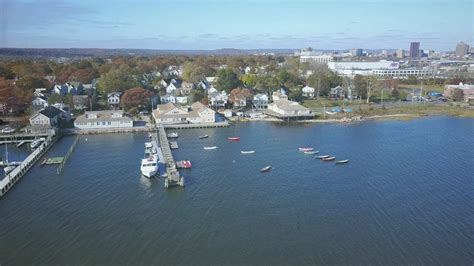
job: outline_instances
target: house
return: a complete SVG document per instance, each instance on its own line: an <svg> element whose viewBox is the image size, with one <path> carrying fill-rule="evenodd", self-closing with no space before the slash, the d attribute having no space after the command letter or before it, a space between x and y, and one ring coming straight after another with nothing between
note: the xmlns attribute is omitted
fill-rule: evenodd
<svg viewBox="0 0 474 266"><path fill-rule="evenodd" d="M69 92L69 87L65 84L57 84L55 85L54 85L53 89L53 93L63 95L67 95Z"/></svg>
<svg viewBox="0 0 474 266"><path fill-rule="evenodd" d="M65 84L68 86L68 93L72 95L82 95L84 91L84 87L83 87L82 83L75 81L71 82Z"/></svg>
<svg viewBox="0 0 474 266"><path fill-rule="evenodd" d="M44 97L36 97L32 102L32 107L37 110L43 109L44 108L48 106L48 102L46 98Z"/></svg>
<svg viewBox="0 0 474 266"><path fill-rule="evenodd" d="M272 94L272 99L274 102L282 99L288 99L287 95L284 93L282 93L279 89L278 91L274 91Z"/></svg>
<svg viewBox="0 0 474 266"><path fill-rule="evenodd" d="M162 104L168 103L172 103L176 104L176 96L173 94L167 94L161 97L160 98Z"/></svg>
<svg viewBox="0 0 474 266"><path fill-rule="evenodd" d="M186 96L177 96L176 98L175 96L176 102L177 104L181 104L181 105L189 103L188 102L188 97Z"/></svg>
<svg viewBox="0 0 474 266"><path fill-rule="evenodd" d="M34 91L33 96L38 97L45 97L45 95L47 91L47 89L45 88L35 88Z"/></svg>
<svg viewBox="0 0 474 266"><path fill-rule="evenodd" d="M107 102L110 108L111 107L118 108L120 104L120 100L121 94L120 92L112 92L107 94Z"/></svg>
<svg viewBox="0 0 474 266"><path fill-rule="evenodd" d="M313 116L312 111L296 102L290 101L287 99L279 99L281 100L277 100L272 103L268 105L267 114L278 117L306 117Z"/></svg>
<svg viewBox="0 0 474 266"><path fill-rule="evenodd" d="M73 98L74 109L77 110L84 110L88 108L90 108L90 106L92 103L92 98L91 98L87 95L75 95L71 98Z"/></svg>
<svg viewBox="0 0 474 266"><path fill-rule="evenodd" d="M133 128L133 119L123 114L123 111L86 111L84 115L79 116L74 122L74 127L81 129L96 129L119 128Z"/></svg>
<svg viewBox="0 0 474 266"><path fill-rule="evenodd" d="M229 96L229 102L233 104L234 107L243 107L247 106L247 103L251 103L251 102L253 98L253 94L252 90L245 88L236 88L231 91L231 92Z"/></svg>
<svg viewBox="0 0 474 266"><path fill-rule="evenodd" d="M29 119L30 123L31 126L35 128L45 128L43 129L54 127L58 127L60 123L60 117L62 113L63 112L59 109L53 106L48 106L35 114Z"/></svg>
<svg viewBox="0 0 474 266"><path fill-rule="evenodd" d="M157 108L153 112L153 117L156 123L169 124L197 123L215 123L215 111L205 106L199 102L195 102L189 107L191 108L180 107L173 103L162 104L157 106Z"/></svg>
<svg viewBox="0 0 474 266"><path fill-rule="evenodd" d="M309 86L306 86L302 88L302 96L305 97L310 98L314 98L315 89Z"/></svg>
<svg viewBox="0 0 474 266"><path fill-rule="evenodd" d="M265 94L259 93L255 95L254 94L253 101L253 105L257 108L266 108L268 106L268 102L269 100L267 95Z"/></svg>
<svg viewBox="0 0 474 266"><path fill-rule="evenodd" d="M341 86L337 86L335 87L330 89L330 98L333 99L341 99L345 98L344 91L344 90Z"/></svg>
<svg viewBox="0 0 474 266"><path fill-rule="evenodd" d="M208 81L204 79L205 80L201 80L198 84L198 87L203 89L204 90L209 90L207 89L211 88L212 85Z"/></svg>
<svg viewBox="0 0 474 266"><path fill-rule="evenodd" d="M215 108L224 107L225 105L228 101L228 94L224 91L220 92L215 89L216 88L211 88L208 93L208 97L210 105L211 106Z"/></svg>
<svg viewBox="0 0 474 266"><path fill-rule="evenodd" d="M169 87L168 86L169 84L163 79L161 79L158 84L163 88Z"/></svg>
<svg viewBox="0 0 474 266"><path fill-rule="evenodd" d="M172 79L169 84L166 88L166 93L169 94L175 93L176 91L177 90L181 88L181 82L177 80L173 79Z"/></svg>

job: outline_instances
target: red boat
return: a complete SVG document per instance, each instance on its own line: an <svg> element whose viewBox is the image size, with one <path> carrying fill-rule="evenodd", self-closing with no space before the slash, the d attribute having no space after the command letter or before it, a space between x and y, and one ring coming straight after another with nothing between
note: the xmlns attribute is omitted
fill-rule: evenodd
<svg viewBox="0 0 474 266"><path fill-rule="evenodd" d="M228 137L228 140L231 141L239 141L240 139L240 137Z"/></svg>
<svg viewBox="0 0 474 266"><path fill-rule="evenodd" d="M182 161L177 161L176 163L176 167L180 169L188 169L192 167L192 163L188 160L184 160Z"/></svg>

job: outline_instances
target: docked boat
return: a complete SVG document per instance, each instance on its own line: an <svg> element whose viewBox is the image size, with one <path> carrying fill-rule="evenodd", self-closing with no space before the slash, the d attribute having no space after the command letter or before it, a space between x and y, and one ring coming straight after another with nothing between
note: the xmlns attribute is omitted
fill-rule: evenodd
<svg viewBox="0 0 474 266"><path fill-rule="evenodd" d="M145 142L145 149L149 149L153 147L152 142Z"/></svg>
<svg viewBox="0 0 474 266"><path fill-rule="evenodd" d="M269 165L265 167L260 169L260 172L267 172L271 170L273 168L271 167L273 166Z"/></svg>
<svg viewBox="0 0 474 266"><path fill-rule="evenodd" d="M315 158L320 159L324 159L330 157L330 155L320 155L322 156L318 156Z"/></svg>
<svg viewBox="0 0 474 266"><path fill-rule="evenodd" d="M299 148L299 151L303 152L312 151L314 150L314 148L306 147L303 147Z"/></svg>
<svg viewBox="0 0 474 266"><path fill-rule="evenodd" d="M319 151L304 151L303 153L308 155L315 154L319 153Z"/></svg>
<svg viewBox="0 0 474 266"><path fill-rule="evenodd" d="M158 157L155 155L150 155L150 157L142 159L141 162L141 166L140 168L142 175L148 178L150 178L157 174L159 172Z"/></svg>
<svg viewBox="0 0 474 266"><path fill-rule="evenodd" d="M207 135L202 135L204 136L199 136L199 139L204 139L210 137Z"/></svg>
<svg viewBox="0 0 474 266"><path fill-rule="evenodd" d="M30 145L31 149L35 149L40 146L43 141L45 141L45 138L38 138L40 139L36 139L32 141Z"/></svg>
<svg viewBox="0 0 474 266"><path fill-rule="evenodd" d="M325 157L327 158L322 158L323 161L331 161L335 160L336 157Z"/></svg>
<svg viewBox="0 0 474 266"><path fill-rule="evenodd" d="M17 167L14 165L9 165L3 168L5 173L5 175L7 175Z"/></svg>
<svg viewBox="0 0 474 266"><path fill-rule="evenodd" d="M231 141L240 141L240 137L228 137L228 140Z"/></svg>
<svg viewBox="0 0 474 266"><path fill-rule="evenodd" d="M349 160L340 160L335 162L337 164L344 164L349 162Z"/></svg>
<svg viewBox="0 0 474 266"><path fill-rule="evenodd" d="M166 135L168 136L166 137L171 138L178 138L178 133L177 132L173 132Z"/></svg>
<svg viewBox="0 0 474 266"><path fill-rule="evenodd" d="M207 147L204 147L204 150L212 150L217 149L217 146L211 146Z"/></svg>
<svg viewBox="0 0 474 266"><path fill-rule="evenodd" d="M179 169L188 169L192 167L192 163L188 160L183 160L181 161L177 161L176 163L176 167Z"/></svg>
<svg viewBox="0 0 474 266"><path fill-rule="evenodd" d="M152 139L152 133L150 133L152 132L148 133L148 138L151 139Z"/></svg>
<svg viewBox="0 0 474 266"><path fill-rule="evenodd" d="M249 150L247 151L241 151L241 154L252 154L256 152L253 150Z"/></svg>

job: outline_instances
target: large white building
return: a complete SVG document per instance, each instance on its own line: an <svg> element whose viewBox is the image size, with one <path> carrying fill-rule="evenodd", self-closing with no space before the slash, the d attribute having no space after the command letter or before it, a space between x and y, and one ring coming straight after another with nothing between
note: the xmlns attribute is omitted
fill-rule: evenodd
<svg viewBox="0 0 474 266"><path fill-rule="evenodd" d="M334 57L331 55L301 55L300 58L300 63L310 63L327 64L334 61Z"/></svg>
<svg viewBox="0 0 474 266"><path fill-rule="evenodd" d="M195 102L189 107L191 108L180 107L172 103L170 103L159 105L157 107L153 112L153 117L156 123L167 124L199 123L215 123L215 111L205 106L199 102Z"/></svg>
<svg viewBox="0 0 474 266"><path fill-rule="evenodd" d="M74 122L75 127L81 129L93 129L116 128L133 128L133 119L125 115L124 115L122 111L86 111L84 115L79 116Z"/></svg>
<svg viewBox="0 0 474 266"><path fill-rule="evenodd" d="M400 68L399 62L382 60L377 62L332 62L328 63L328 67L332 70L339 74L347 76L352 77L356 75L373 75L382 77L405 78L412 76L424 77L432 75L432 71L427 69L412 69L414 68L406 69Z"/></svg>

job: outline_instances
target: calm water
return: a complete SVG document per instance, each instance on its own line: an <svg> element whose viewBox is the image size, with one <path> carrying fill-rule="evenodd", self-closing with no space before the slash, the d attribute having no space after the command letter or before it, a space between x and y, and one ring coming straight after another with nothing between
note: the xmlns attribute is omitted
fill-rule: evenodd
<svg viewBox="0 0 474 266"><path fill-rule="evenodd" d="M474 201L473 120L440 117L408 121L371 122L345 125L336 124L314 125L285 125L259 122L241 124L223 129L181 130L176 158L192 160L194 169L182 171L187 183L186 188L163 189L162 181L140 178L139 161L142 156L146 134L93 135L82 138L62 173L59 177L54 166L34 167L0 202L0 264L151 264L349 264L431 264L472 265L474 254ZM313 146L323 154L333 154L339 159L351 159L349 164L337 166L297 152L297 147ZM73 137L63 139L49 152L49 156L65 154ZM258 169L270 163L275 170L261 175ZM227 142L227 136L238 135L243 140L235 143ZM241 155L239 150L256 149L255 155ZM204 151L203 146L218 146L218 150ZM209 134L209 139L199 140L197 135Z"/></svg>

